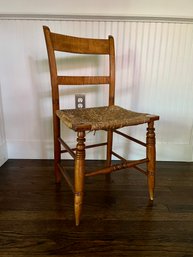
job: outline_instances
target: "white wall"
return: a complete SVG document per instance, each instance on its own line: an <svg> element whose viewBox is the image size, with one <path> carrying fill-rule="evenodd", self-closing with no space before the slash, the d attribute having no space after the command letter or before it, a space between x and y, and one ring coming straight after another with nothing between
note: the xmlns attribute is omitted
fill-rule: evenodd
<svg viewBox="0 0 193 257"><path fill-rule="evenodd" d="M19 17L11 19L4 16L0 17L0 32L2 36L0 43L0 76L4 115L4 125L1 117L1 127L5 126L6 139L8 151L8 158L53 158L52 125L51 121L52 113L51 108L49 75L46 51L42 28L42 24L48 24L54 31L83 36L98 37L106 37L109 33L115 36L117 60L117 81L119 86L116 90L118 103L127 108L133 108L138 111L153 112L160 115L161 119L157 124L157 152L158 160L176 160L193 161L193 119L192 115L193 103L192 71L193 57L193 22L189 20L180 21L176 18L172 22L164 19L160 22L148 20L112 19L102 20L96 19L90 20L71 18L70 20L59 17L55 20L52 16L40 20L41 14L75 14L116 15L140 15L180 17L192 17L191 10L193 6L193 1L177 1L155 1L133 1L104 1L103 5L98 1L76 1L76 9L72 1L54 1L45 1L39 0L35 5L35 1L0 1L0 14L38 14L36 19ZM141 152L134 148L129 149L125 146L118 150L124 154L131 152L131 157ZM92 93L88 93L87 98L88 103L92 101ZM104 158L104 151L97 154L97 158ZM73 135L67 134L67 140L71 143ZM135 130L140 139L142 135L140 130ZM96 156L91 153L90 158ZM99 93L104 96L104 91Z"/></svg>
<svg viewBox="0 0 193 257"><path fill-rule="evenodd" d="M72 15L76 14L81 15L116 15L120 16L124 15L128 16L132 15L153 16L158 17L162 16L181 17L193 17L193 0L183 0L185 1L177 0L118 0L120 1L114 0L80 0L59 0L55 1L51 0L35 0L31 1L21 0L0 0L0 14L49 14Z"/></svg>

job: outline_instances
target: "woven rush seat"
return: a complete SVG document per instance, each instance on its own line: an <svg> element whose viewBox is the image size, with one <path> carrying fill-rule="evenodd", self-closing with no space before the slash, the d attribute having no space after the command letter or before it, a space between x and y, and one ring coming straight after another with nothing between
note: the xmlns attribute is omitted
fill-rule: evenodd
<svg viewBox="0 0 193 257"><path fill-rule="evenodd" d="M151 121L151 119L156 119L156 116L150 115L145 113L141 113L130 111L115 105L110 106L79 109L75 109L57 110L56 113L57 115L66 126L76 131L81 130L81 128L86 127L87 130L102 130L115 129L120 128L125 126L129 126L146 123Z"/></svg>

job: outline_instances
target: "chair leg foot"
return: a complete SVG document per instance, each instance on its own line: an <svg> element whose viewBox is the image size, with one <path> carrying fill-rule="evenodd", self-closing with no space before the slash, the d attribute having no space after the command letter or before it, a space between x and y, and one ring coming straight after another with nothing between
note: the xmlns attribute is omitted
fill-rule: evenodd
<svg viewBox="0 0 193 257"><path fill-rule="evenodd" d="M149 198L152 202L154 199L154 185L155 183L154 178L154 174L152 173L153 174L149 174L148 177L148 182L149 194Z"/></svg>
<svg viewBox="0 0 193 257"><path fill-rule="evenodd" d="M147 207L149 208L153 207L153 203L154 204L153 200L151 200L149 199Z"/></svg>
<svg viewBox="0 0 193 257"><path fill-rule="evenodd" d="M78 226L80 222L80 219L82 210L83 194L79 193L81 194L76 193L75 195L74 202L75 219L75 221L76 226Z"/></svg>

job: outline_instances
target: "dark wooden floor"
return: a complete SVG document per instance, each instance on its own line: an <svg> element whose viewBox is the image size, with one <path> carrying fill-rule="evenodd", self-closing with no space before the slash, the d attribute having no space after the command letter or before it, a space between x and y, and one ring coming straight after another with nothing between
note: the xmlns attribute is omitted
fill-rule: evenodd
<svg viewBox="0 0 193 257"><path fill-rule="evenodd" d="M75 227L73 217L73 197L64 181L60 188L55 186L53 175L53 162L46 160L9 160L0 169L0 257L39 256L70 256L85 257L89 256L98 257L115 256L170 257L188 257L193 256L193 164L187 163L170 163L162 162L158 163L157 174L156 196L153 207L148 206L146 180L143 175L134 171L122 171L112 175L112 183L106 184L103 176L93 177L86 180L86 190L82 220L80 227ZM88 162L89 167L94 167L101 162ZM72 168L69 161L68 166Z"/></svg>

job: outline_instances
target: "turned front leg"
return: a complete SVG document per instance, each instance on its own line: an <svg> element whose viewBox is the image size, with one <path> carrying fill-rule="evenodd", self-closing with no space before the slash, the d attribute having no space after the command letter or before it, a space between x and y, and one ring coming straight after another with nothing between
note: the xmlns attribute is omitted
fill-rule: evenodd
<svg viewBox="0 0 193 257"><path fill-rule="evenodd" d="M77 135L76 158L75 156L75 171L74 177L75 175L75 182L74 180L75 186L74 202L75 216L75 221L77 226L79 225L82 208L83 199L84 187L84 181L85 161L85 132L78 132Z"/></svg>
<svg viewBox="0 0 193 257"><path fill-rule="evenodd" d="M154 199L155 178L156 160L156 156L155 141L154 122L150 122L149 124L148 122L147 135L146 139L147 145L147 156L148 160L147 165L147 169L148 185L150 201Z"/></svg>

